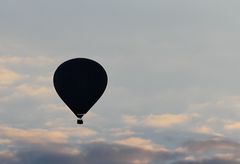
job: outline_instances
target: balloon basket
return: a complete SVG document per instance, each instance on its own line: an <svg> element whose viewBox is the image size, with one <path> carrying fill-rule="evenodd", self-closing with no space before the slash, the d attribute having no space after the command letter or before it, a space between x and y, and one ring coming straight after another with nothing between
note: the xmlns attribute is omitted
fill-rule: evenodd
<svg viewBox="0 0 240 164"><path fill-rule="evenodd" d="M77 124L83 124L83 120L82 119L78 119L77 122Z"/></svg>

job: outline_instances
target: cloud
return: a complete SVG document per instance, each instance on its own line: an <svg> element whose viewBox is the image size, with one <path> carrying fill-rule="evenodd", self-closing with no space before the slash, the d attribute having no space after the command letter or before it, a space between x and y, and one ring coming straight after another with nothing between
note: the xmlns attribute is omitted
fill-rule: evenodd
<svg viewBox="0 0 240 164"><path fill-rule="evenodd" d="M95 136L99 133L96 131L92 130L88 128L81 127L81 129L80 127L78 131L76 128L56 128L56 131L63 132L61 133L66 133L69 137L73 136L74 137L88 137Z"/></svg>
<svg viewBox="0 0 240 164"><path fill-rule="evenodd" d="M130 136L135 134L135 132L129 129L122 129L118 128L116 129L111 129L111 133L115 136Z"/></svg>
<svg viewBox="0 0 240 164"><path fill-rule="evenodd" d="M186 147L190 153L191 152L203 153L207 151L220 150L230 151L237 150L240 148L240 144L237 142L230 140L225 139L220 137L219 139L218 137L210 140L202 141L189 141L186 143Z"/></svg>
<svg viewBox="0 0 240 164"><path fill-rule="evenodd" d="M144 121L144 123L146 126L153 127L158 127L165 128L170 127L177 124L180 124L190 119L190 116L189 115L179 114L164 114L160 115L151 115L147 117Z"/></svg>
<svg viewBox="0 0 240 164"><path fill-rule="evenodd" d="M3 64L7 65L14 64L30 65L37 66L41 66L53 63L53 59L48 57L40 56L31 57L29 56L20 56L22 57L16 56L1 56L0 59L0 63Z"/></svg>
<svg viewBox="0 0 240 164"><path fill-rule="evenodd" d="M213 131L210 127L204 126L202 126L195 129L195 131L199 133L208 134L212 134L213 132Z"/></svg>
<svg viewBox="0 0 240 164"><path fill-rule="evenodd" d="M26 145L28 149L16 149L13 154L12 157L7 159L0 156L0 161L10 164L28 164L32 163L37 164L44 163L48 164L53 163L57 163L62 164L66 163L73 164L79 163L84 164L104 164L108 163L115 164L136 164L140 163L143 164L147 164L151 163L156 164L160 163L164 164L171 160L178 159L183 154L176 152L170 152L150 150L143 149L139 147L134 147L126 145L112 143L100 142L91 142L89 143L85 143L73 145L64 144L58 145L60 144L37 145L36 144Z"/></svg>
<svg viewBox="0 0 240 164"><path fill-rule="evenodd" d="M205 125L204 125L197 127L193 129L194 132L202 134L210 135L219 136L220 137L221 136L225 136L223 134L219 133L218 133L213 129L212 128Z"/></svg>
<svg viewBox="0 0 240 164"><path fill-rule="evenodd" d="M45 104L47 105L43 105L39 106L39 109L45 109L55 111L66 111L66 107L67 108L64 104Z"/></svg>
<svg viewBox="0 0 240 164"><path fill-rule="evenodd" d="M152 140L147 140L142 138L134 137L130 138L129 138L122 140L117 141L114 143L123 144L121 145L126 145L136 147L140 147L144 149L150 149L154 150L155 147L151 141Z"/></svg>
<svg viewBox="0 0 240 164"><path fill-rule="evenodd" d="M136 116L126 115L122 117L124 123L128 125L137 125L139 121L137 117Z"/></svg>
<svg viewBox="0 0 240 164"><path fill-rule="evenodd" d="M17 81L21 79L21 76L17 73L11 70L3 68L0 68L0 85L4 85L4 86L13 84Z"/></svg>
<svg viewBox="0 0 240 164"><path fill-rule="evenodd" d="M7 151L0 151L0 162L2 158L3 159L11 159L15 157L14 153Z"/></svg>
<svg viewBox="0 0 240 164"><path fill-rule="evenodd" d="M231 160L231 159L229 160L214 158L210 159L196 160L187 160L175 162L172 164L239 164L239 161L237 160L233 160L235 159Z"/></svg>
<svg viewBox="0 0 240 164"><path fill-rule="evenodd" d="M0 139L0 145L7 145L12 143L11 140L7 139Z"/></svg>
<svg viewBox="0 0 240 164"><path fill-rule="evenodd" d="M190 141L185 143L182 147L174 148L167 148L152 142L151 140L137 137L132 137L111 142L102 141L86 142L72 142L68 139L67 142L55 142L51 141L46 144L42 144L41 142L22 142L25 140L30 140L29 135L23 133L23 131L18 131L22 135L12 135L22 138L19 140L14 140L15 145L11 145L11 149L0 151L0 161L4 163L13 164L44 163L48 164L53 163L57 163L61 164L66 163L73 164L77 163L86 164L103 164L107 163L116 164L158 164L213 164L217 163L222 164L228 163L231 164L236 164L240 162L239 147L240 143L222 138L219 138L201 141ZM33 136L31 137L36 137L34 131L29 131ZM40 133L38 137L46 142L47 138L41 138ZM14 139L8 135L9 139ZM27 149L23 149L22 147L27 147ZM72 129L68 130L72 132Z"/></svg>
<svg viewBox="0 0 240 164"><path fill-rule="evenodd" d="M240 130L240 122L231 122L233 123L228 123L224 125L224 128L228 130Z"/></svg>
<svg viewBox="0 0 240 164"><path fill-rule="evenodd" d="M153 143L151 140L147 139L145 139L137 137L133 137L125 139L117 141L114 142L118 144L130 146L143 149L154 151L171 152L171 151L164 147Z"/></svg>
<svg viewBox="0 0 240 164"><path fill-rule="evenodd" d="M184 146L185 149L187 153L193 157L194 161L188 162L190 163L194 163L194 162L202 164L203 163L204 164L216 162L217 163L229 163L233 162L234 163L239 163L240 161L240 143L232 140L226 139L221 137L217 137L212 139L200 141L188 141ZM189 163L185 161L186 162L178 162L181 163Z"/></svg>
<svg viewBox="0 0 240 164"><path fill-rule="evenodd" d="M16 91L20 93L21 95L34 96L42 96L44 97L53 95L53 90L50 88L43 86L33 86L25 84L22 84L16 87Z"/></svg>
<svg viewBox="0 0 240 164"><path fill-rule="evenodd" d="M146 164L151 163L163 163L163 164L170 160L173 160L177 158L182 155L181 153L168 151L169 152L159 150L147 149L139 147L134 147L130 145L124 144L117 144L111 143L113 144L101 143L95 143L97 144L93 144L87 145L88 149L91 148L89 155L93 157L90 163L121 163L125 164L140 163ZM98 159L103 159L103 161L99 160L95 160ZM106 158L104 159L101 157L105 156ZM105 155L108 154L107 156Z"/></svg>
<svg viewBox="0 0 240 164"><path fill-rule="evenodd" d="M44 75L46 76L37 76L35 80L37 81L35 82L42 83L48 83L52 81L52 76L47 75L49 76Z"/></svg>
<svg viewBox="0 0 240 164"><path fill-rule="evenodd" d="M226 96L218 98L212 99L214 100L209 100L199 103L193 103L189 105L189 110L192 111L197 111L202 113L203 114L208 115L208 117L217 117L226 118L230 117L233 119L237 116L238 116L238 112L240 107L240 96L236 95L231 95L233 96ZM234 117L231 117L232 115Z"/></svg>
<svg viewBox="0 0 240 164"><path fill-rule="evenodd" d="M36 144L40 144L59 143L67 143L70 138L73 137L78 137L82 138L87 137L94 136L98 133L96 131L86 128L82 128L79 131L73 128L65 128L45 129L22 129L9 127L2 125L0 126L1 136L2 137L7 138L7 140L2 140L6 145L6 142L16 142L20 141L22 142Z"/></svg>
<svg viewBox="0 0 240 164"><path fill-rule="evenodd" d="M130 115L126 115L122 117L123 123L130 126L142 126L160 128L168 128L178 124L184 123L185 122L196 116L196 114L156 114L154 115L150 114L152 115L138 117L136 116Z"/></svg>
<svg viewBox="0 0 240 164"><path fill-rule="evenodd" d="M224 164L236 164L240 163L240 145L238 142L220 137L221 138L215 138L207 140L199 141L189 141L184 144L183 147L185 150L185 158L182 159L174 162L172 164Z"/></svg>
<svg viewBox="0 0 240 164"><path fill-rule="evenodd" d="M44 103L50 103L45 100L51 100L50 97L53 97L54 93L56 95L55 91L50 87L42 85L35 85L23 83L18 85L17 85L10 88L4 88L4 90L2 89L3 91L1 95L0 93L0 101L3 102L13 103L18 101L21 99L22 102L26 102L26 101L30 102L29 99L29 98L34 99L34 97L37 102L45 101ZM47 107L40 104L39 105L37 108L42 107ZM48 106L52 109L54 107L52 106ZM26 108L25 106L24 108Z"/></svg>
<svg viewBox="0 0 240 164"><path fill-rule="evenodd" d="M68 137L67 134L57 131L49 131L41 129L27 130L12 128L1 126L0 128L1 132L1 136L12 139L12 140L21 141L32 143L37 143L42 144L51 142L56 143L64 143L66 142Z"/></svg>

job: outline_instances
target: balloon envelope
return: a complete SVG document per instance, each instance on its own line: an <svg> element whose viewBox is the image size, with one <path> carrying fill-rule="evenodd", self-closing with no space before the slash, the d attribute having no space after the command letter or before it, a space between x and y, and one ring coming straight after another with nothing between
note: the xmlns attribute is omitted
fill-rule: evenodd
<svg viewBox="0 0 240 164"><path fill-rule="evenodd" d="M61 64L57 69L54 74L53 81L56 91L61 98L77 117L81 119L83 115L87 113L93 105L94 105L104 92L107 85L107 76L106 72L102 66L98 63L92 60L84 58L76 58L67 61Z"/></svg>

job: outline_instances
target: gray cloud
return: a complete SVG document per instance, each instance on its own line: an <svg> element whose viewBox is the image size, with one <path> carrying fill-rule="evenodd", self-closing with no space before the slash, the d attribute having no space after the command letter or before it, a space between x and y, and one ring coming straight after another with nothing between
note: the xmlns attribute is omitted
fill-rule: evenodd
<svg viewBox="0 0 240 164"><path fill-rule="evenodd" d="M130 164L134 163L149 164L192 164L224 164L228 163L231 164L235 164L239 163L239 153L234 156L229 155L232 151L222 151L223 154L213 153L213 156L207 156L199 158L199 156L191 156L191 154L197 152L195 144L194 149L188 149L193 145L189 144L187 147L183 147L179 150L169 149L166 151L155 149L148 149L119 144L103 142L94 142L75 144L57 144L51 143L46 145L32 144L25 144L23 147L19 141L19 145L15 147L15 151L11 152L12 147L8 152L3 153L0 156L0 162L8 164L37 164L44 163L48 164L57 163L62 164L66 163L73 164L79 163L84 164L103 164L107 163L116 164ZM222 140L219 144L224 144L228 146L234 146L231 144L235 141L226 141ZM213 141L211 140L205 142L211 143ZM197 146L202 147L200 144Z"/></svg>
<svg viewBox="0 0 240 164"><path fill-rule="evenodd" d="M183 161L175 162L172 164L239 164L239 161L235 160L231 160L219 159L203 159L205 160L195 161Z"/></svg>
<svg viewBox="0 0 240 164"><path fill-rule="evenodd" d="M56 145L52 144L47 146L31 145L25 145L24 149L19 149L12 158L5 158L0 156L0 161L4 162L8 164L33 164L31 163L37 164L44 163L48 164L57 163L62 164L67 163L74 164L78 163L85 164L104 164L108 163L115 164L130 164L135 162L144 163L167 163L182 156L182 153L172 152L158 151L142 149L124 145L114 144L110 144L102 142L95 142L91 143L71 146L65 145Z"/></svg>
<svg viewBox="0 0 240 164"><path fill-rule="evenodd" d="M231 164L240 163L240 155L239 149L240 151L240 146L239 142L224 138L219 137L221 138L215 138L207 140L201 140L203 141L198 140L194 141L189 141L185 143L183 147L185 148L187 153L190 158L189 160L181 161L175 163L177 164L189 164L193 163L200 164L223 163L227 163Z"/></svg>
<svg viewBox="0 0 240 164"><path fill-rule="evenodd" d="M189 151L190 152L204 152L214 150L227 150L235 152L233 151L239 150L240 146L240 144L238 142L230 140L218 138L209 140L201 141L190 141L186 142L185 146Z"/></svg>

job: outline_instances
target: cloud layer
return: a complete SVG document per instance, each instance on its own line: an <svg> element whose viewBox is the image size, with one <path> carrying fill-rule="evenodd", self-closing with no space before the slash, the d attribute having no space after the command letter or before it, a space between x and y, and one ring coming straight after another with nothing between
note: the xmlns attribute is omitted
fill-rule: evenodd
<svg viewBox="0 0 240 164"><path fill-rule="evenodd" d="M0 161L3 163L12 164L49 163L57 163L62 164L66 162L72 164L76 163L101 164L107 163L120 164L131 164L135 163L148 164L156 164L160 163L165 164L191 164L196 163L196 164L225 163L234 164L240 162L239 149L240 151L240 143L223 138L214 138L207 140L203 140L189 141L178 147L174 148L168 148L154 143L150 140L142 138L133 137L114 141L116 142L96 141L83 142L83 140L76 142L74 142L68 139L77 135L81 137L81 134L76 133L75 131L63 130L56 130L51 132L47 132L43 130L24 130L13 128L4 128L2 125L1 130L2 134L1 137L10 139L1 139L0 145L7 148L5 150L0 152ZM88 135L82 136L83 137L94 135L94 133L86 129Z"/></svg>

